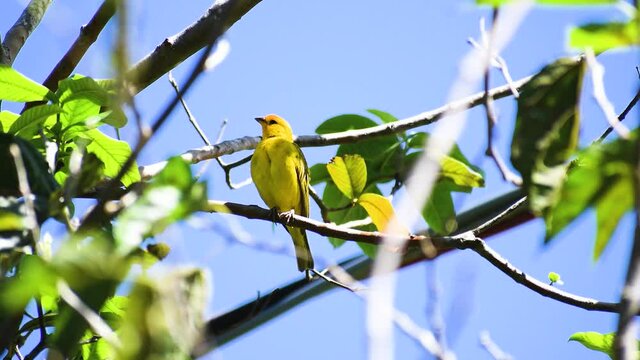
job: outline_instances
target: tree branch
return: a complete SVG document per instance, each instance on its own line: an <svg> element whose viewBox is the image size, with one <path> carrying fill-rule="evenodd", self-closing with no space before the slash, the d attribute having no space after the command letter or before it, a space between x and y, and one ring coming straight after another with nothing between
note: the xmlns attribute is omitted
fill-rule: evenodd
<svg viewBox="0 0 640 360"><path fill-rule="evenodd" d="M4 56L0 59L0 63L7 65L12 65L15 59L28 38L40 22L52 0L31 0L16 22L8 31L2 44L3 50L2 55Z"/></svg>
<svg viewBox="0 0 640 360"><path fill-rule="evenodd" d="M66 78L71 74L92 44L96 41L98 36L115 13L115 7L114 0L105 0L101 5L88 23L80 28L80 33L74 42L47 77L43 84L52 91L57 90L59 81Z"/></svg>
<svg viewBox="0 0 640 360"><path fill-rule="evenodd" d="M210 43L210 39L219 37L229 28L250 10L262 0L218 0L209 8L201 18L179 33L167 38L150 53L137 63L128 71L127 78L133 94L138 93L186 59Z"/></svg>
<svg viewBox="0 0 640 360"><path fill-rule="evenodd" d="M378 137L397 133L436 122L446 114L451 114L484 104L485 92L483 91L468 97L455 101L433 110L429 111L401 120L368 128L321 135L309 135L297 137L296 142L302 147L314 147L334 145L354 142L364 138ZM184 160L192 164L237 152L237 151L254 149L260 141L260 137L253 137L247 136L242 138L226 141L213 145L190 150L180 155ZM147 179L155 175L165 167L166 161L139 167L142 178ZM488 94L494 99L504 98L512 94L511 86L508 84L491 89ZM531 79L531 76L516 80L512 85L519 89Z"/></svg>

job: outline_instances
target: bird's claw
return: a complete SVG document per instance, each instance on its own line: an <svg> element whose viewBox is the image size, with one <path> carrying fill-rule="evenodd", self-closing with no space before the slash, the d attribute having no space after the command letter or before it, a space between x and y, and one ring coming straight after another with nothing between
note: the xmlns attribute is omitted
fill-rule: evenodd
<svg viewBox="0 0 640 360"><path fill-rule="evenodd" d="M295 212L293 209L288 211L280 213L280 217L283 219L285 224L289 224L292 222Z"/></svg>

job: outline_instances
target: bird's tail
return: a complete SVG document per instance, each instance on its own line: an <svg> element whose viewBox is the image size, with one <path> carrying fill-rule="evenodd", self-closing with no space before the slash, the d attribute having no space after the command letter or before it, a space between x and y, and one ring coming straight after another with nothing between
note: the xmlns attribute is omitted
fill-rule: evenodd
<svg viewBox="0 0 640 360"><path fill-rule="evenodd" d="M290 227L286 226L287 229L293 240L297 261L299 271L303 271L314 268L314 262L308 242L306 232L303 228Z"/></svg>

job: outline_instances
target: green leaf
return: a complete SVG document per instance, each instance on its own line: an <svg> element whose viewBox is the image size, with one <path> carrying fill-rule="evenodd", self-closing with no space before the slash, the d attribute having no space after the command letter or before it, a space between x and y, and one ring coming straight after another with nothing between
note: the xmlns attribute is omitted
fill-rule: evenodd
<svg viewBox="0 0 640 360"><path fill-rule="evenodd" d="M327 170L327 165L322 163L318 163L310 167L309 172L310 170L310 185L315 185L324 182L331 179L329 174Z"/></svg>
<svg viewBox="0 0 640 360"><path fill-rule="evenodd" d="M173 157L167 164L163 170L159 173L136 201L120 213L114 226L114 236L120 253L128 254L140 245L145 238L159 233L172 223L185 219L193 212L203 208L206 198L206 185L202 183L196 183L192 176L189 165L179 157Z"/></svg>
<svg viewBox="0 0 640 360"><path fill-rule="evenodd" d="M623 47L627 47L635 45L640 45L640 35L638 32L637 20L633 19L625 23L619 22L592 24L584 25L570 29L569 38L569 43L572 48L582 50L588 48L592 48L594 52L599 53L614 48Z"/></svg>
<svg viewBox="0 0 640 360"><path fill-rule="evenodd" d="M455 183L456 185L473 187L484 187L484 179L482 175L463 163L449 156L444 156L441 161L441 176L449 179Z"/></svg>
<svg viewBox="0 0 640 360"><path fill-rule="evenodd" d="M88 99L79 98L67 102L63 104L63 113L61 117L62 126L66 128L78 123L85 124L89 118L90 119L100 113L100 105L95 103Z"/></svg>
<svg viewBox="0 0 640 360"><path fill-rule="evenodd" d="M110 97L107 91L91 78L76 74L69 78L60 81L58 89L56 93L59 97L59 101L63 104L76 99L81 99L88 100L96 104L105 105L109 102Z"/></svg>
<svg viewBox="0 0 640 360"><path fill-rule="evenodd" d="M333 117L325 121L316 128L316 134L326 134L345 131L355 129L361 129L378 125L375 121L363 116L355 114L346 114Z"/></svg>
<svg viewBox="0 0 640 360"><path fill-rule="evenodd" d="M387 112L375 109L368 109L367 111L372 114L380 118L383 123L389 123L397 121L398 119L394 116Z"/></svg>
<svg viewBox="0 0 640 360"><path fill-rule="evenodd" d="M5 100L15 102L26 102L35 101L54 100L55 96L45 87L28 78L7 65L0 65L0 100Z"/></svg>
<svg viewBox="0 0 640 360"><path fill-rule="evenodd" d="M21 154L27 175L28 182L32 193L48 199L50 194L59 187L49 172L47 163L38 150L29 142L13 135L0 133L0 175L0 189L2 189L3 195L12 195L21 196L14 159L9 150L12 144L18 145Z"/></svg>
<svg viewBox="0 0 640 360"><path fill-rule="evenodd" d="M11 127L15 121L19 118L19 114L16 114L9 111L0 111L0 132L2 132L6 133Z"/></svg>
<svg viewBox="0 0 640 360"><path fill-rule="evenodd" d="M555 272L549 272L548 277L549 280L552 285L554 284L563 285L564 283L561 278L559 274Z"/></svg>
<svg viewBox="0 0 640 360"><path fill-rule="evenodd" d="M580 343L589 349L597 351L602 352L608 355L613 359L613 344L615 336L615 333L603 334L596 332L578 332L570 335L569 341L576 341Z"/></svg>
<svg viewBox="0 0 640 360"><path fill-rule="evenodd" d="M358 155L346 155L342 157L338 156L334 157L326 166L327 170L330 175L332 180L344 195L351 199L357 198L362 192L365 186L367 178L367 169L364 159Z"/></svg>
<svg viewBox="0 0 640 360"><path fill-rule="evenodd" d="M435 185L429 198L422 211L422 215L431 230L440 235L448 235L457 229L456 215L450 189L445 183L439 182L435 184Z"/></svg>
<svg viewBox="0 0 640 360"><path fill-rule="evenodd" d="M633 198L629 195L634 193L634 189L632 181L628 177L607 185L608 188L600 198L595 205L596 209L597 231L593 255L593 260L598 260L607 245L624 214L631 210L633 206Z"/></svg>
<svg viewBox="0 0 640 360"><path fill-rule="evenodd" d="M104 164L104 175L110 177L115 177L130 155L132 151L126 142L114 139L104 134L97 129L93 129L82 133L78 136L92 141L86 146L88 152L96 155ZM136 182L140 181L140 176L137 165L135 162L127 171L122 180L123 186L128 186Z"/></svg>
<svg viewBox="0 0 640 360"><path fill-rule="evenodd" d="M62 109L57 105L54 104L50 105L41 105L33 107L25 111L10 127L8 133L18 135L28 140L29 140L37 133L39 128L43 125L46 120L62 112Z"/></svg>
<svg viewBox="0 0 640 360"><path fill-rule="evenodd" d="M68 116L70 120L67 124L85 120L90 116L99 113L100 107L107 107L112 111L102 120L107 124L120 128L126 125L127 121L126 117L114 99L114 94L111 94L102 84L91 78L80 75L75 75L70 78L61 81L57 94L59 95L61 103L65 104L65 110L70 107L69 103L80 101L82 105L75 105L74 107L80 106L80 110L74 110L87 113L84 117L78 114ZM85 108L90 107L89 103L95 105L89 109Z"/></svg>
<svg viewBox="0 0 640 360"><path fill-rule="evenodd" d="M582 79L585 65L583 60L577 61L573 59L561 59L547 66L522 88L518 103L518 112L511 147L511 163L522 175L524 188L528 191L531 209L538 215L543 214L557 195L557 186L563 179L567 161L576 148L578 142L579 120L578 105Z"/></svg>
<svg viewBox="0 0 640 360"><path fill-rule="evenodd" d="M394 217L394 211L390 201L385 197L381 195L373 193L363 193L358 199L358 204L364 208L374 224L379 231L385 231L388 224ZM409 233L405 229L401 229L402 233Z"/></svg>
<svg viewBox="0 0 640 360"><path fill-rule="evenodd" d="M399 141L397 136L393 135L378 137L355 143L349 143L340 145L336 155L355 154L361 155L367 161L368 168L371 168L369 163L378 159L384 156L389 148ZM379 125L374 121L364 116L353 114L344 114L329 119L324 122L316 129L316 133L323 134L346 131L349 130L368 128Z"/></svg>
<svg viewBox="0 0 640 360"><path fill-rule="evenodd" d="M353 221L362 220L368 217L368 215L362 206L352 206L342 210L329 212L328 216L330 221L340 225ZM350 199L346 198L333 182L328 181L323 192L323 201L328 208L341 208L353 202ZM375 231L376 229L375 225L371 224L354 227L360 230L369 231ZM330 243L335 247L341 246L344 242L344 240L336 238L329 238ZM364 190L367 192L380 194L380 190L374 185L370 185ZM376 252L365 246L361 246L367 255ZM358 243L359 247L362 244Z"/></svg>
<svg viewBox="0 0 640 360"><path fill-rule="evenodd" d="M561 185L556 199L545 215L546 231L545 241L549 241L590 206L595 206L598 219L598 227L596 243L594 251L594 259L598 259L608 242L622 215L633 208L632 197L628 194L633 194L633 175L636 155L635 150L635 139L638 133L634 131L632 140L619 139L605 144L593 144L579 154L574 166L570 169L566 178Z"/></svg>

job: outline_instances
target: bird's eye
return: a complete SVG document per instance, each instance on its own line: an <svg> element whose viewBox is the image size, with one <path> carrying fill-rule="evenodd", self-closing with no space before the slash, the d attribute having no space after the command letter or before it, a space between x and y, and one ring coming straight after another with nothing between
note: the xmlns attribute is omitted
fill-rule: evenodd
<svg viewBox="0 0 640 360"><path fill-rule="evenodd" d="M277 124L277 121L275 120L270 120L269 123L269 125L273 125Z"/></svg>

